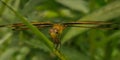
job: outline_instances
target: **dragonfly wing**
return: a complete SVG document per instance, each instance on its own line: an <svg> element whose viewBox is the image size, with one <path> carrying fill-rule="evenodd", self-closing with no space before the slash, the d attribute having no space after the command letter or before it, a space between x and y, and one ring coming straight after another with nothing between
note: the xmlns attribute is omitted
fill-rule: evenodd
<svg viewBox="0 0 120 60"><path fill-rule="evenodd" d="M9 27L13 29L14 30L27 30L28 28L25 24L21 23L16 23L14 24L4 25L0 25L0 27ZM54 24L50 23L45 22L47 23L37 22L30 22L39 29L40 28L46 27L50 27Z"/></svg>
<svg viewBox="0 0 120 60"><path fill-rule="evenodd" d="M102 22L96 21L92 21L90 22L73 22L63 23L65 26L70 27L75 27L88 28L101 29L111 29L116 30L120 29L120 25L118 24L113 23L109 22Z"/></svg>
<svg viewBox="0 0 120 60"><path fill-rule="evenodd" d="M88 25L92 24L90 25L101 25L110 24L114 24L110 22L97 21L82 21L80 22L72 22L62 23L65 25L79 25L77 24L81 25L85 25L84 24Z"/></svg>

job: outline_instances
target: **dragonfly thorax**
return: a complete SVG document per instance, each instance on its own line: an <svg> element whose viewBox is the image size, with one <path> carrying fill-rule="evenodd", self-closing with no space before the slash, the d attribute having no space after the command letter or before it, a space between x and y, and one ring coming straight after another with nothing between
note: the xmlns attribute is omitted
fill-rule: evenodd
<svg viewBox="0 0 120 60"><path fill-rule="evenodd" d="M50 33L61 34L65 27L64 25L60 24L54 24L52 28L50 29Z"/></svg>
<svg viewBox="0 0 120 60"><path fill-rule="evenodd" d="M56 46L56 49L60 44L60 39L59 41L60 37L60 36L65 27L64 25L60 24L54 24L53 26L49 31L49 33L53 41Z"/></svg>

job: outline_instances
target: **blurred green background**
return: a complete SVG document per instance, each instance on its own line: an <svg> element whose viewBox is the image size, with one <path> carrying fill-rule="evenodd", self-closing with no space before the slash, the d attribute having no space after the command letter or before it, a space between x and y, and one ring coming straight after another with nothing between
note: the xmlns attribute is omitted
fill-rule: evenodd
<svg viewBox="0 0 120 60"><path fill-rule="evenodd" d="M23 16L27 18L30 22L51 22L55 23L55 22L59 23L66 22L87 21L103 21L114 22L119 24L120 20L120 1L118 0L1 0L5 2L13 8ZM95 29L87 29L78 27L76 28L66 28L63 32L61 36L61 42L62 42L61 46L60 51L67 59L68 60L120 60L120 30L115 30ZM51 52L50 53L50 49L35 35L29 30L23 31L14 31L10 29L12 28L0 28L0 60L60 60L56 55ZM0 2L0 25L4 25L21 22L17 16L8 8ZM51 39L49 35L49 31L47 31L51 28L41 28L40 30L50 41ZM114 24L113 27L115 27ZM120 26L120 25L118 26L119 28Z"/></svg>

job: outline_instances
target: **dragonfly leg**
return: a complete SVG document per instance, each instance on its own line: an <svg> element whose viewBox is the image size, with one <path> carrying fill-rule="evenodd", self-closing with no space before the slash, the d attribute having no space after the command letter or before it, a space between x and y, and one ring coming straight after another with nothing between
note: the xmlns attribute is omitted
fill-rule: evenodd
<svg viewBox="0 0 120 60"><path fill-rule="evenodd" d="M56 39L55 41L54 39L55 49L59 49L61 45L61 43L59 39Z"/></svg>

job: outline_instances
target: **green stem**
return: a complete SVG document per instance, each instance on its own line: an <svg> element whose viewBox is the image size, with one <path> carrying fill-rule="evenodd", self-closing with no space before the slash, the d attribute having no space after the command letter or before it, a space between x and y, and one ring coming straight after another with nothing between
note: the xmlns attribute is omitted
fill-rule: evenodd
<svg viewBox="0 0 120 60"><path fill-rule="evenodd" d="M2 15L5 10L5 5L1 5L0 13L0 17ZM6 4L9 0L5 0Z"/></svg>
<svg viewBox="0 0 120 60"><path fill-rule="evenodd" d="M17 12L11 7L4 2L0 0L3 4L9 8L18 18L20 18L21 21L30 29L32 29L30 30L34 32L33 33L37 35L38 37L39 35L39 37L43 43L45 43L52 52L53 50L53 53L57 55L61 60L66 60L64 56L57 50L54 48L54 44L43 34L33 25L29 22L28 21L28 20L19 13Z"/></svg>

